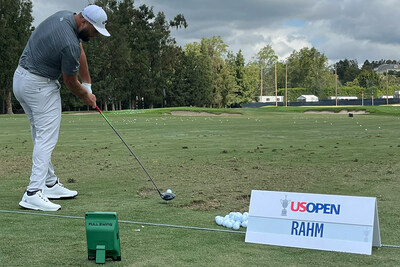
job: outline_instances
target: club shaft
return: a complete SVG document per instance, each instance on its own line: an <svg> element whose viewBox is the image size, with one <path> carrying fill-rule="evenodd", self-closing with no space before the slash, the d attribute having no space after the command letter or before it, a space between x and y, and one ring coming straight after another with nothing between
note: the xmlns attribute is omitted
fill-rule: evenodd
<svg viewBox="0 0 400 267"><path fill-rule="evenodd" d="M103 113L97 105L96 107L97 111L99 112L108 124L113 130L120 139L125 145L130 152L137 161L142 168L145 172L150 180L151 181L161 197L162 195L162 194L152 178L146 169L143 165L130 147L121 136L113 126L111 123Z"/></svg>

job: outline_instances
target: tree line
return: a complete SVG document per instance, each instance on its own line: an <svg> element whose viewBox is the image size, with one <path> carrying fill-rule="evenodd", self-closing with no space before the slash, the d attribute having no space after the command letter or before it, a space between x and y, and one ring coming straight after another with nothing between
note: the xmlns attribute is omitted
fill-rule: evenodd
<svg viewBox="0 0 400 267"><path fill-rule="evenodd" d="M336 79L338 79L338 94L344 96L375 96L391 94L400 89L400 78L398 74L389 72L388 76L376 74L373 69L382 64L396 64L396 60L366 61L360 69L356 60L345 59L330 65L326 56L315 48L306 47L292 53L286 60L279 60L271 45L267 45L255 54L247 63L240 49L236 54L232 52L220 37L215 36L187 44L183 47L178 46L171 34L172 29L183 30L189 26L183 14L178 14L169 21L163 12L155 13L152 7L145 5L135 6L133 0L99 0L92 2L103 7L108 15L107 27L112 36L95 38L84 44L93 84L92 88L102 109L108 110L182 106L221 107L236 107L242 104L257 100L261 93L265 95L284 95L287 86L289 101L295 101L300 94L314 94L323 99L336 94ZM0 100L2 104L1 113L10 113L22 110L12 94L12 77L23 49L33 29L32 4L31 0L0 0L0 7L0 53L3 63L0 67ZM61 91L63 110L78 110L87 108L63 86Z"/></svg>

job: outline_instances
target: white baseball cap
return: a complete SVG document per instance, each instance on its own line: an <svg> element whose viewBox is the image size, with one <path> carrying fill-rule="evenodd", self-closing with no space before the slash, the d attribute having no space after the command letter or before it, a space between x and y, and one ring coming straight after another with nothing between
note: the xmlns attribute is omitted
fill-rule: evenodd
<svg viewBox="0 0 400 267"><path fill-rule="evenodd" d="M88 5L82 12L82 16L93 25L96 30L101 34L108 37L110 34L105 27L105 26L107 22L107 15L104 10L100 7L96 5Z"/></svg>

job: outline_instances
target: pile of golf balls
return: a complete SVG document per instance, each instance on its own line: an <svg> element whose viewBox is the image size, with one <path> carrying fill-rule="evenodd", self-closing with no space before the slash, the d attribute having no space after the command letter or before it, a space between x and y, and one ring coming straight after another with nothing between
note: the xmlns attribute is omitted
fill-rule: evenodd
<svg viewBox="0 0 400 267"><path fill-rule="evenodd" d="M245 227L246 229L248 222L248 212L244 212L243 214L239 212L230 212L229 214L224 217L220 216L215 216L215 221L218 225L237 230L241 227Z"/></svg>

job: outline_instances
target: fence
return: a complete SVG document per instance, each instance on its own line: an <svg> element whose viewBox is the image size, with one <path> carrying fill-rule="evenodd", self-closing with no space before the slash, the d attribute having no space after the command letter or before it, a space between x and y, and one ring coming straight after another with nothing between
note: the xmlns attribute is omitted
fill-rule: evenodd
<svg viewBox="0 0 400 267"><path fill-rule="evenodd" d="M288 106L336 106L336 100L321 100L316 102L288 102ZM348 100L338 100L338 106L344 106L348 105L351 106L362 106L362 99ZM266 106L275 106L276 104L275 102L269 103L254 102L241 105L244 108L254 108ZM387 105L387 99L374 99L373 101L374 105ZM392 99L388 99L389 104L400 104L400 98L394 98ZM364 99L364 106L372 106L372 99ZM285 102L278 102L278 106L285 106Z"/></svg>

